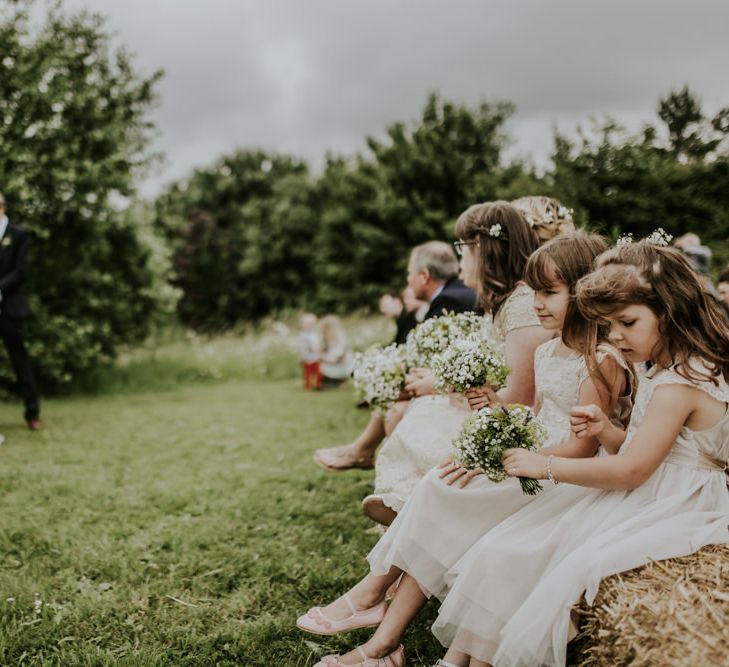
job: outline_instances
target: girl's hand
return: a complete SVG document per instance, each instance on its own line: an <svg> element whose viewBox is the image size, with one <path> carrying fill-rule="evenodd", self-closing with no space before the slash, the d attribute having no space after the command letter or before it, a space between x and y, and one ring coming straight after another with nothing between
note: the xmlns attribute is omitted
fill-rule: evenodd
<svg viewBox="0 0 729 667"><path fill-rule="evenodd" d="M513 448L505 451L502 461L505 470L508 476L513 477L523 477L537 479L547 479L547 461L546 457L538 453L519 448Z"/></svg>
<svg viewBox="0 0 729 667"><path fill-rule="evenodd" d="M424 369L413 369L408 382L405 387L406 391L415 396L429 395L434 393L434 381L435 379L431 371ZM417 376L413 371L422 371L422 375Z"/></svg>
<svg viewBox="0 0 729 667"><path fill-rule="evenodd" d="M452 461L449 460L442 463L438 466L441 471L440 478L445 480L448 485L452 485L460 479L459 488L464 488L475 477L484 473L480 468L469 470Z"/></svg>
<svg viewBox="0 0 729 667"><path fill-rule="evenodd" d="M487 406L498 404L498 398L495 392L491 386L487 384L481 387L469 389L464 394L468 400L471 410L475 411Z"/></svg>
<svg viewBox="0 0 729 667"><path fill-rule="evenodd" d="M603 431L608 421L607 417L599 406L592 404L584 406L577 406L571 409L570 415L570 426L577 438L585 438L597 436Z"/></svg>
<svg viewBox="0 0 729 667"><path fill-rule="evenodd" d="M430 372L429 369L421 367L415 367L410 369L409 368L408 377L413 379L418 379L422 378Z"/></svg>

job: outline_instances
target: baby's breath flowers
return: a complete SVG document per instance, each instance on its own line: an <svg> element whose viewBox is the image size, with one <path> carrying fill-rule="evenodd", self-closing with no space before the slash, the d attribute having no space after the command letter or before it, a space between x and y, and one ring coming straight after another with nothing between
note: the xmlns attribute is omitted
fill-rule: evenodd
<svg viewBox="0 0 729 667"><path fill-rule="evenodd" d="M447 349L432 358L431 369L435 377L435 388L439 391L452 391L463 393L468 389L482 386L487 383L495 390L503 386L510 371L502 354L487 342L476 338L466 338L453 341Z"/></svg>
<svg viewBox="0 0 729 667"><path fill-rule="evenodd" d="M537 421L531 408L521 405L486 407L472 413L465 421L460 433L453 442L456 453L454 459L458 464L468 469L480 468L489 479L495 482L500 482L508 478L502 464L503 453L509 448L521 448L533 451L540 449L546 437L546 432L543 426ZM534 495L541 491L541 484L535 479L519 477L521 488L525 494Z"/></svg>
<svg viewBox="0 0 729 667"><path fill-rule="evenodd" d="M354 387L360 399L368 403L376 413L384 413L396 402L405 383L406 364L404 347L393 344L386 347L374 347L355 355L352 377Z"/></svg>
<svg viewBox="0 0 729 667"><path fill-rule="evenodd" d="M482 317L472 312L454 314L450 313L439 317L427 319L409 333L405 344L407 363L409 368L423 367L430 368L433 356L446 350L453 341L468 338L480 338L483 321Z"/></svg>

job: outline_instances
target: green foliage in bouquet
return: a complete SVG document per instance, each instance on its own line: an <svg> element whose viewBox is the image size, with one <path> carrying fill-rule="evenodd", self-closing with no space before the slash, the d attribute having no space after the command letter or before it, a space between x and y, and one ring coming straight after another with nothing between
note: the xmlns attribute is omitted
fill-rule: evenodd
<svg viewBox="0 0 729 667"><path fill-rule="evenodd" d="M384 413L396 402L405 383L406 366L403 347L393 344L386 347L373 347L361 353L356 354L354 360L354 369L352 375L353 385L360 400L367 402L376 413Z"/></svg>
<svg viewBox="0 0 729 667"><path fill-rule="evenodd" d="M434 355L432 359L431 369L435 377L435 388L439 391L453 391L462 393L471 388L480 387L487 384L496 390L502 387L505 383L510 371L503 354L491 344L478 338L465 338L455 340L442 353Z"/></svg>
<svg viewBox="0 0 729 667"><path fill-rule="evenodd" d="M423 367L430 368L434 357L448 349L451 344L457 340L480 338L484 318L472 312L456 313L451 312L442 316L428 319L420 324L408 334L405 346L407 363L409 368Z"/></svg>
<svg viewBox="0 0 729 667"><path fill-rule="evenodd" d="M32 314L27 326L27 341L39 379L46 388L68 381L75 374L113 356L120 345L144 340L164 299L152 263L154 253L145 242L139 225L115 209L112 203L132 195L134 177L150 162L145 150L153 129L145 116L154 101L153 88L161 73L139 76L125 52L111 53L109 36L100 17L88 14L66 15L54 4L41 26L30 19L23 3L0 11L0 189L6 197L8 218L33 232L30 280L27 286ZM2 380L11 380L9 363L0 360Z"/></svg>
<svg viewBox="0 0 729 667"><path fill-rule="evenodd" d="M480 468L488 478L495 482L500 482L508 478L502 463L503 454L507 449L520 448L536 451L542 447L546 434L544 427L538 422L531 408L521 405L486 407L474 412L465 420L460 433L452 443L456 451L455 459L459 464L468 469ZM529 478L519 478L522 490L525 494L534 495L541 491L541 484L536 480Z"/></svg>

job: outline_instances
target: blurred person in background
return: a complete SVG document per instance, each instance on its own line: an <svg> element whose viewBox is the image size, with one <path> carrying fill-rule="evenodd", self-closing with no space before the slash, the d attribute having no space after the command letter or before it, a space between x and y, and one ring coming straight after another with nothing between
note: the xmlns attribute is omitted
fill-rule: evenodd
<svg viewBox="0 0 729 667"><path fill-rule="evenodd" d="M729 314L729 266L720 273L717 288L718 299Z"/></svg>
<svg viewBox="0 0 729 667"><path fill-rule="evenodd" d="M404 344L409 332L422 321L429 307L429 303L416 299L411 288L407 287L402 291L401 295L391 292L384 293L379 301L379 310L384 316L392 318L396 325L396 333L393 343L398 344Z"/></svg>
<svg viewBox="0 0 729 667"><path fill-rule="evenodd" d="M41 426L39 397L30 360L23 340L23 321L29 314L28 304L23 288L29 270L30 232L22 226L12 223L6 214L6 200L0 192L0 335L6 348L12 367L17 379L17 387L25 405L24 417L30 430L39 430Z"/></svg>
<svg viewBox="0 0 729 667"><path fill-rule="evenodd" d="M300 319L299 348L299 359L302 371L305 390L321 389L322 379L320 369L321 347L322 347L317 318L313 313L303 313Z"/></svg>
<svg viewBox="0 0 729 667"><path fill-rule="evenodd" d="M338 386L348 379L352 370L352 355L347 336L339 318L335 315L327 315L320 320L319 326L322 344L320 368L324 386Z"/></svg>

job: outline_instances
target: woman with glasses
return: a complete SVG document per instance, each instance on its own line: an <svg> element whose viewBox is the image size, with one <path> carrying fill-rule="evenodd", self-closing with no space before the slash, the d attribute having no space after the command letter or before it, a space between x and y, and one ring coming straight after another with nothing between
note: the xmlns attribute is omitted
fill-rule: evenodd
<svg viewBox="0 0 729 667"><path fill-rule="evenodd" d="M533 350L552 335L541 327L533 309L533 291L521 280L528 258L539 245L538 234L520 211L506 201L471 206L458 219L455 232L458 238L454 246L460 257L463 281L478 292L480 306L485 311L483 335L504 354L511 372L506 384L497 394L501 402L532 405L534 390ZM420 479L450 454L451 443L471 409L484 401L484 391L471 390L468 397L453 393L446 402L442 397L423 397L413 402L380 451L377 461L374 493L363 500L364 512L378 523L389 525L403 506Z"/></svg>

